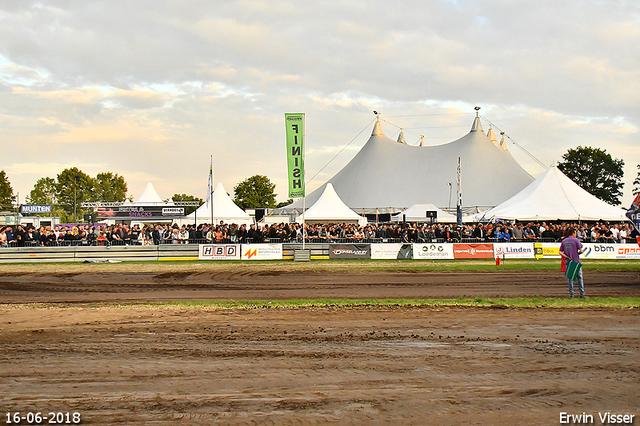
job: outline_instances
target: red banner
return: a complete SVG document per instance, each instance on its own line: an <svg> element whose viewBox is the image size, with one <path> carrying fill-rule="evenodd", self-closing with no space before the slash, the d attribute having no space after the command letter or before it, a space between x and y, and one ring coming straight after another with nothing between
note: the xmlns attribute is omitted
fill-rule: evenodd
<svg viewBox="0 0 640 426"><path fill-rule="evenodd" d="M454 244L453 247L454 255L454 259L488 259L494 257L493 244Z"/></svg>

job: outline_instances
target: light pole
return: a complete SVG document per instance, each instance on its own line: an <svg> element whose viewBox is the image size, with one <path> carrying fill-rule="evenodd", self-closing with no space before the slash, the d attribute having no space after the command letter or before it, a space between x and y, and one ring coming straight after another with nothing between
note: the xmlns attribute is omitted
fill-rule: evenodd
<svg viewBox="0 0 640 426"><path fill-rule="evenodd" d="M451 196L452 194L452 186L451 182L448 183L449 189L449 199L447 212L450 213Z"/></svg>

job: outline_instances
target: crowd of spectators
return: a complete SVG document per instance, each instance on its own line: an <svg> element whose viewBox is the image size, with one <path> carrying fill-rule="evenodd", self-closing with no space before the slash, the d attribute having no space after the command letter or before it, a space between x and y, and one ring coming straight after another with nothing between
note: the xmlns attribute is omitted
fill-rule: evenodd
<svg viewBox="0 0 640 426"><path fill-rule="evenodd" d="M341 223L315 224L305 224L304 231L301 224L291 223L249 225L227 224L221 221L218 225L206 224L194 225L160 224L143 226L118 224L109 226L101 225L54 226L42 226L37 229L33 226L5 226L0 229L0 246L7 247L76 245L151 245L168 244L295 242L305 240L309 242L350 242L354 243L395 242L413 243L426 242L488 242L525 241L560 242L565 236L568 227L577 228L577 237L583 242L602 242L617 243L634 242L637 235L630 223L556 223L538 222L534 223L508 222L465 224L459 227L454 224L427 224L417 223L369 224L362 226Z"/></svg>

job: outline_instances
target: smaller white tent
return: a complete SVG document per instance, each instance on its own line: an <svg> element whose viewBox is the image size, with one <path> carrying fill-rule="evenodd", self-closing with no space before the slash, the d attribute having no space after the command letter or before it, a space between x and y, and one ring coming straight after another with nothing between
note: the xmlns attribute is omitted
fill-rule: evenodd
<svg viewBox="0 0 640 426"><path fill-rule="evenodd" d="M156 191L152 183L149 182L146 186L143 192L138 199L131 204L138 205L149 205L166 204Z"/></svg>
<svg viewBox="0 0 640 426"><path fill-rule="evenodd" d="M446 223L456 223L457 217L443 210L439 209L433 204L415 204L398 214L392 216L391 220L394 222L401 222L404 214L406 222L430 222L430 219L426 217L426 211L437 211L437 217L433 222Z"/></svg>
<svg viewBox="0 0 640 426"><path fill-rule="evenodd" d="M366 217L360 216L348 207L341 199L336 192L332 184L328 183L323 192L314 205L306 210L304 217L305 223L357 223L364 226L367 222ZM303 216L299 215L295 221L302 222Z"/></svg>
<svg viewBox="0 0 640 426"><path fill-rule="evenodd" d="M550 168L537 179L511 198L484 213L484 219L490 219L494 218L512 220L596 220L619 221L626 220L625 211L619 208L610 205L587 192L569 178L555 166Z"/></svg>
<svg viewBox="0 0 640 426"><path fill-rule="evenodd" d="M246 224L250 224L254 223L254 219L234 203L229 196L221 182L216 187L211 198L213 201L213 221L211 215L211 204L207 201L195 211L179 221L187 224L208 223L214 223L218 224L221 220L227 223Z"/></svg>

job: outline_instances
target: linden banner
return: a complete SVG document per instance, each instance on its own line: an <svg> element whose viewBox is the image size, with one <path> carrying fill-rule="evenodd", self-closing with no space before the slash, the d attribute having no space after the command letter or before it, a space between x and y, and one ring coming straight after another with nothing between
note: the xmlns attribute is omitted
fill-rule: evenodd
<svg viewBox="0 0 640 426"><path fill-rule="evenodd" d="M285 113L285 119L287 150L288 179L289 183L289 198L301 198L305 196L304 169L304 127L305 117L304 113Z"/></svg>

